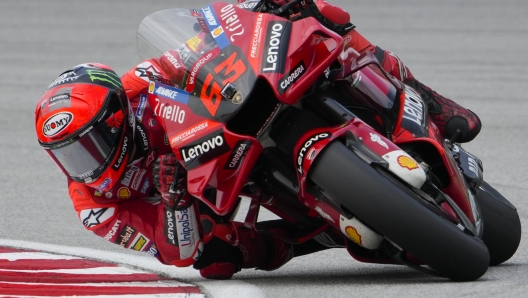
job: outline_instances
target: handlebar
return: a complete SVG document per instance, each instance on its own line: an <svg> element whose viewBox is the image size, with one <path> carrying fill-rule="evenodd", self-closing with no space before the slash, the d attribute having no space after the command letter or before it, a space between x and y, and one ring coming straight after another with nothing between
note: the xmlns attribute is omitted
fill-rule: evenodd
<svg viewBox="0 0 528 298"><path fill-rule="evenodd" d="M304 0L292 0L292 1L282 6L277 9L270 12L272 14L279 16L281 15L295 5L301 2L306 1Z"/></svg>

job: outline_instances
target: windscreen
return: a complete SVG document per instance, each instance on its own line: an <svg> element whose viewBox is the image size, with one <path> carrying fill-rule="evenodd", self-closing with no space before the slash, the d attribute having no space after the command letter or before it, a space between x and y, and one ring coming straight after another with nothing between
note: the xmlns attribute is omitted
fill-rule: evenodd
<svg viewBox="0 0 528 298"><path fill-rule="evenodd" d="M240 44L233 44L227 36L229 32L224 30L221 10L228 8L233 9L231 5L217 3L198 9L169 9L156 12L146 17L139 26L137 34L138 51L141 59L158 59L159 65L175 87L186 92L189 99L185 101L194 114L221 122L227 122L244 104L256 81L256 77L246 57L247 46L241 49ZM238 16L241 21L253 22L257 14L250 12L239 11Z"/></svg>
<svg viewBox="0 0 528 298"><path fill-rule="evenodd" d="M137 34L137 43L139 55L142 60L160 57L164 53L170 50L177 49L201 33L202 34L211 36L201 15L201 10L193 9L168 9L153 13L145 18L139 26Z"/></svg>

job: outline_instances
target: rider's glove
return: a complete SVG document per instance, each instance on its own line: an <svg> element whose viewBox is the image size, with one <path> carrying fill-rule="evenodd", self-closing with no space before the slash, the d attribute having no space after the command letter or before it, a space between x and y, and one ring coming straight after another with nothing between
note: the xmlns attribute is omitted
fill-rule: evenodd
<svg viewBox="0 0 528 298"><path fill-rule="evenodd" d="M158 157L153 166L153 182L160 193L163 203L168 209L175 210L182 210L188 208L194 201L194 197L188 194L185 188L186 182L184 178L183 171L180 171L180 165L173 153L168 155L162 155Z"/></svg>

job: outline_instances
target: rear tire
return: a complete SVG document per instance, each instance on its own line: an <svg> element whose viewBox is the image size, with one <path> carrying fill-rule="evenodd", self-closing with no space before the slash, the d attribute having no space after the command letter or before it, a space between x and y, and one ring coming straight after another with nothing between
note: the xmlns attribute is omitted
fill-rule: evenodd
<svg viewBox="0 0 528 298"><path fill-rule="evenodd" d="M456 281L465 281L476 280L486 272L489 262L489 255L486 246L481 239L464 233L452 223L437 214L427 207L423 199L405 187L395 179L389 179L380 173L339 142L332 142L318 156L309 173L309 178L327 194L372 228L430 267L441 275Z"/></svg>
<svg viewBox="0 0 528 298"><path fill-rule="evenodd" d="M521 225L519 216L515 207L497 191L487 183L485 181L481 186L475 197L480 207L484 225L484 229L482 238L488 248L490 255L490 266L498 265L506 261L512 257L518 248L521 238Z"/></svg>

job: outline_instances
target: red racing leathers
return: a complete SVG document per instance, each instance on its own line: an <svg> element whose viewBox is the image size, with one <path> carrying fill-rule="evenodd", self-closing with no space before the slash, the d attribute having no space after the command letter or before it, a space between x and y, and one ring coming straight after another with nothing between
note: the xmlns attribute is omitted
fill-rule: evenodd
<svg viewBox="0 0 528 298"><path fill-rule="evenodd" d="M80 220L87 229L104 238L123 247L152 254L165 264L184 266L192 265L202 249L203 243L200 237L196 210L194 206L182 211L168 212L160 202L160 198L154 187L151 167L158 156L172 153L166 136L160 124L155 118L154 109L147 101L148 72L156 76L165 76L155 59L140 64L125 74L121 79L136 118L134 147L127 150L135 150L122 178L110 191L102 192L78 182L69 181L69 193Z"/></svg>

